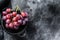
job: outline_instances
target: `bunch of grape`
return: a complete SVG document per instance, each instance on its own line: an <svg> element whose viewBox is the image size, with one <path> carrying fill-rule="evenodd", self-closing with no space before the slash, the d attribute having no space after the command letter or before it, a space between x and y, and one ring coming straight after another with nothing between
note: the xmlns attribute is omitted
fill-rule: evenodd
<svg viewBox="0 0 60 40"><path fill-rule="evenodd" d="M5 26L7 28L14 29L18 29L21 25L25 25L28 20L28 13L24 11L23 11L19 13L15 11L12 11L12 9L8 8L6 10L2 12L3 16L2 18L5 23L6 23Z"/></svg>

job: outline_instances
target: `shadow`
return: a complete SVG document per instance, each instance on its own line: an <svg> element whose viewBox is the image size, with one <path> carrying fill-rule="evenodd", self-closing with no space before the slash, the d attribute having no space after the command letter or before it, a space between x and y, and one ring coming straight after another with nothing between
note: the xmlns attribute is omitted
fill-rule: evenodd
<svg viewBox="0 0 60 40"><path fill-rule="evenodd" d="M59 14L59 9L60 9L58 5L59 4L52 3L54 4L50 4L46 5L48 6L48 11L52 13L52 15L56 16L57 15Z"/></svg>
<svg viewBox="0 0 60 40"><path fill-rule="evenodd" d="M40 21L41 17L42 13L43 14L41 9L39 8L38 7L35 11L34 18L33 16L33 21L36 22Z"/></svg>
<svg viewBox="0 0 60 40"><path fill-rule="evenodd" d="M0 13L4 8L8 7L11 2L11 0L3 0L5 1L2 0L0 7Z"/></svg>
<svg viewBox="0 0 60 40"><path fill-rule="evenodd" d="M12 36L14 40L27 40L26 37L20 37L16 35L14 36Z"/></svg>
<svg viewBox="0 0 60 40"><path fill-rule="evenodd" d="M34 36L36 33L36 28L32 21L29 21L27 25L27 29L26 29L29 40L30 39L34 38Z"/></svg>
<svg viewBox="0 0 60 40"><path fill-rule="evenodd" d="M53 17L48 17L50 18L45 18L47 23L50 25L53 21Z"/></svg>

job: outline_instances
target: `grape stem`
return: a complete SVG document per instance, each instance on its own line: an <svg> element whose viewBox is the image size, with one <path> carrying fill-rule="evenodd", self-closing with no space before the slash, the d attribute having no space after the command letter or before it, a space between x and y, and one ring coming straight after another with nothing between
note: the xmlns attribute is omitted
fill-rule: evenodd
<svg viewBox="0 0 60 40"><path fill-rule="evenodd" d="M22 11L20 7L17 5L16 8L16 13L19 9L21 13L21 11Z"/></svg>

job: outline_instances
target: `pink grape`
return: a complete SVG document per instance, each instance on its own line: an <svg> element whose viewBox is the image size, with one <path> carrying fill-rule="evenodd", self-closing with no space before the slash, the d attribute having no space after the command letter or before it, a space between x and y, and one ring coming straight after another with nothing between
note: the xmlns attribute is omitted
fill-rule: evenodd
<svg viewBox="0 0 60 40"><path fill-rule="evenodd" d="M16 21L17 21L17 18L15 17L11 20Z"/></svg>
<svg viewBox="0 0 60 40"><path fill-rule="evenodd" d="M4 17L7 13L6 11L3 11L3 12Z"/></svg>
<svg viewBox="0 0 60 40"><path fill-rule="evenodd" d="M10 23L9 26L9 28L13 28L13 23Z"/></svg>
<svg viewBox="0 0 60 40"><path fill-rule="evenodd" d="M13 16L11 12L10 14L11 18Z"/></svg>
<svg viewBox="0 0 60 40"><path fill-rule="evenodd" d="M11 12L11 10L12 9L8 8L7 7L6 12Z"/></svg>
<svg viewBox="0 0 60 40"><path fill-rule="evenodd" d="M21 12L21 14L23 17L27 17L28 16L27 12Z"/></svg>
<svg viewBox="0 0 60 40"><path fill-rule="evenodd" d="M15 16L17 15L17 12L13 12L12 15Z"/></svg>
<svg viewBox="0 0 60 40"><path fill-rule="evenodd" d="M28 18L26 18L23 20L27 22L28 20Z"/></svg>
<svg viewBox="0 0 60 40"><path fill-rule="evenodd" d="M23 17L24 16L20 15L21 19L23 19Z"/></svg>
<svg viewBox="0 0 60 40"><path fill-rule="evenodd" d="M17 19L21 19L21 18L20 14L18 14L16 15Z"/></svg>
<svg viewBox="0 0 60 40"><path fill-rule="evenodd" d="M17 29L20 27L15 26L14 25L14 29L18 30Z"/></svg>
<svg viewBox="0 0 60 40"><path fill-rule="evenodd" d="M2 16L4 17L1 19L6 20L7 19L6 16Z"/></svg>
<svg viewBox="0 0 60 40"><path fill-rule="evenodd" d="M14 26L18 26L18 22L13 22Z"/></svg>
<svg viewBox="0 0 60 40"><path fill-rule="evenodd" d="M9 24L11 20L9 18L8 20L7 18L6 23Z"/></svg>
<svg viewBox="0 0 60 40"><path fill-rule="evenodd" d="M16 14L18 13L10 10L12 9L8 8L7 7L6 11L3 11L3 20L5 20L6 24L5 23L6 28L9 28L14 29L12 28L17 29L20 27L18 26L25 25L28 20L27 16L28 18L28 13L23 11L22 10L21 14Z"/></svg>
<svg viewBox="0 0 60 40"><path fill-rule="evenodd" d="M25 25L26 23L24 20L22 25Z"/></svg>
<svg viewBox="0 0 60 40"><path fill-rule="evenodd" d="M18 20L18 23L21 24L22 24L22 20Z"/></svg>
<svg viewBox="0 0 60 40"><path fill-rule="evenodd" d="M10 19L12 17L10 16L12 15L8 14L6 15L7 19Z"/></svg>
<svg viewBox="0 0 60 40"><path fill-rule="evenodd" d="M7 29L9 26L8 24L5 25Z"/></svg>

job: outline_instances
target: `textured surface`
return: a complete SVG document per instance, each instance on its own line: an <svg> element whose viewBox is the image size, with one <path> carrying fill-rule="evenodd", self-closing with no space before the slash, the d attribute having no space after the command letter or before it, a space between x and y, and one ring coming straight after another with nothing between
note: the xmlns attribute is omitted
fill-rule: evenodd
<svg viewBox="0 0 60 40"><path fill-rule="evenodd" d="M60 40L60 2L59 4L60 1L58 0L17 0L19 1L15 0L12 0L11 2L13 10L16 6L17 5L19 5L19 7L22 7L20 8L28 12L29 16L29 21L30 21L27 26L28 26L26 32L27 30L27 34L26 37L22 38L16 37L13 36L8 34L5 32L4 33L5 37L4 35L5 38L3 39L8 40Z"/></svg>

